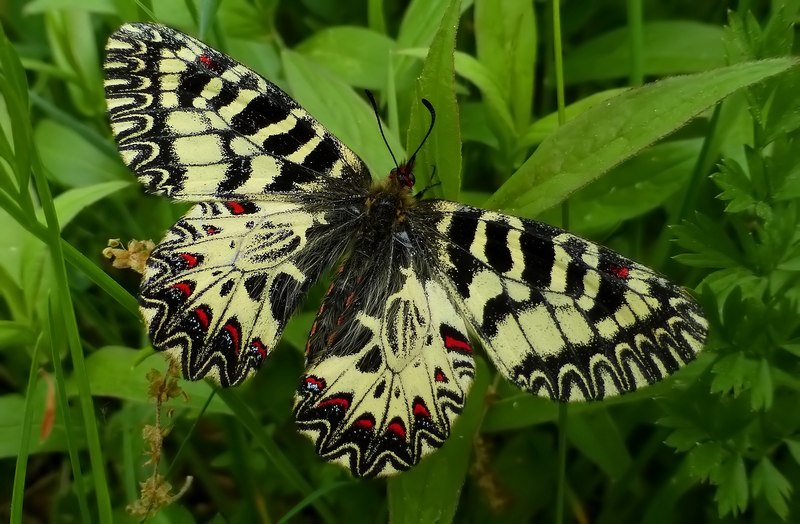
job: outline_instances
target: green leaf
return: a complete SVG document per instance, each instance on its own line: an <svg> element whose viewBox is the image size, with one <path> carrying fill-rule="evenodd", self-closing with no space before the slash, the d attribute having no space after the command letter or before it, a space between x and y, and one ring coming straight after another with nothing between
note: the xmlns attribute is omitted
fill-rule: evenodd
<svg viewBox="0 0 800 524"><path fill-rule="evenodd" d="M754 410L758 410L765 411L769 410L773 403L774 387L771 375L771 370L769 362L765 359L761 359L757 370L752 374L750 388L751 405Z"/></svg>
<svg viewBox="0 0 800 524"><path fill-rule="evenodd" d="M615 421L610 415L607 409L599 409L594 411L576 416L570 416L567 426L567 436L570 442L584 455L598 466L613 481L620 480L627 470L631 466L632 460L624 440Z"/></svg>
<svg viewBox="0 0 800 524"><path fill-rule="evenodd" d="M719 515L723 517L729 514L736 516L742 513L747 509L748 503L748 481L744 461L741 455L736 454L731 456L721 464L718 475L711 480L718 486L715 496L717 502Z"/></svg>
<svg viewBox="0 0 800 524"><path fill-rule="evenodd" d="M74 217L84 209L116 192L133 185L126 181L110 181L73 189L63 192L54 199L54 203L59 221L59 225L62 229L73 220Z"/></svg>
<svg viewBox="0 0 800 524"><path fill-rule="evenodd" d="M755 363L747 358L744 354L738 352L733 354L723 357L713 366L712 371L714 378L711 385L711 392L726 394L731 392L736 398L751 380L751 376L755 373Z"/></svg>
<svg viewBox="0 0 800 524"><path fill-rule="evenodd" d="M796 65L796 61L790 57L736 65L698 74L671 78L631 90L592 108L564 125L546 139L526 162L496 192L486 205L522 215L532 216L561 202L566 196L604 174L611 168L683 125L689 120L738 89L787 70Z"/></svg>
<svg viewBox="0 0 800 524"><path fill-rule="evenodd" d="M308 58L296 52L284 50L282 55L288 83L293 97L324 126L361 157L369 167L374 177L384 178L394 166L378 131L378 126L374 112L366 100L360 96L347 84ZM397 138L384 126L387 138L395 156L400 157L404 155L402 146Z"/></svg>
<svg viewBox="0 0 800 524"><path fill-rule="evenodd" d="M733 158L724 158L720 165L720 171L712 176L712 180L724 191L717 197L723 200L729 201L726 207L726 212L733 213L743 211L750 208L755 204L755 200L753 196L754 190L749 179L740 165Z"/></svg>
<svg viewBox="0 0 800 524"><path fill-rule="evenodd" d="M569 203L570 229L585 235L594 235L617 226L620 222L636 217L661 206L677 192L685 188L702 147L702 139L692 139L657 144L612 170L609 174L575 193ZM553 208L541 216L546 221L557 224L561 211L557 208Z"/></svg>
<svg viewBox="0 0 800 524"><path fill-rule="evenodd" d="M800 464L800 440L789 439L785 439L784 441L792 457L799 466Z"/></svg>
<svg viewBox="0 0 800 524"><path fill-rule="evenodd" d="M720 442L711 441L699 443L693 447L683 449L689 449L687 456L689 471L692 476L702 481L706 481L719 475L719 468L729 454L729 453Z"/></svg>
<svg viewBox="0 0 800 524"><path fill-rule="evenodd" d="M767 457L763 457L762 459L754 469L751 477L752 487L754 496L759 496L763 495L776 514L785 520L789 512L788 504L792 491L792 486L786 478Z"/></svg>
<svg viewBox="0 0 800 524"><path fill-rule="evenodd" d="M644 24L642 29L644 40L642 49L644 74L650 76L659 76L698 72L720 67L726 64L724 47L722 43L723 30L719 26L689 21L656 21ZM628 28L615 30L588 41L566 54L564 66L564 72L566 84L630 77L630 60L631 36Z"/></svg>
<svg viewBox="0 0 800 524"><path fill-rule="evenodd" d="M681 427L683 428L678 428L671 432L669 436L665 439L664 443L669 446L683 452L694 449L701 441L708 439L708 434L702 428L696 427Z"/></svg>
<svg viewBox="0 0 800 524"><path fill-rule="evenodd" d="M36 334L27 323L10 320L0 320L0 352L11 346L16 348L23 347L30 347L36 342Z"/></svg>
<svg viewBox="0 0 800 524"><path fill-rule="evenodd" d="M77 3L72 0L32 0L24 5L23 12L27 15L41 14L49 11L64 10L79 10L97 14L112 15L118 14L117 13L113 0L83 0Z"/></svg>
<svg viewBox="0 0 800 524"><path fill-rule="evenodd" d="M114 398L143 403L153 403L148 397L148 382L146 375L152 369L156 369L163 374L166 369L166 360L160 356L152 357L141 363L141 351L123 347L110 346L99 349L86 358L86 370L93 396ZM180 398L170 400L167 405L176 409L191 409L197 411L202 409L214 389L209 383L201 381L197 382L184 381L179 385L189 396L188 402ZM231 414L230 409L215 395L205 412ZM71 377L67 386L70 394L75 394L75 386Z"/></svg>
<svg viewBox="0 0 800 524"><path fill-rule="evenodd" d="M723 268L733 268L746 265L737 245L732 240L725 230L722 223L713 220L697 212L694 216L694 222L689 222L679 226L673 226L672 230L680 246L694 253L687 253L676 256L675 259L685 264L700 267Z"/></svg>
<svg viewBox="0 0 800 524"><path fill-rule="evenodd" d="M560 127L558 112L556 111L540 118L532 124L520 139L518 146L519 149L524 150L540 143ZM566 121L570 121L580 114L601 103L628 90L628 88L614 88L594 93L588 96L566 106L564 111Z"/></svg>
<svg viewBox="0 0 800 524"><path fill-rule="evenodd" d="M410 149L421 143L430 125L430 117L422 107L421 99L426 98L436 110L436 126L418 156L416 173L419 187L425 187L434 166L438 169L437 178L442 183L433 190L452 200L457 200L460 189L461 165L461 142L457 100L455 95L454 64L455 39L460 14L460 0L452 0L442 18L439 31L435 34L416 85L406 143Z"/></svg>
<svg viewBox="0 0 800 524"><path fill-rule="evenodd" d="M29 442L29 453L34 454L67 450L67 443L63 418L57 408L52 430L43 442L38 437L40 427L46 415L46 396L49 395L47 381L41 379L36 386L36 391L31 400L33 411L31 418L33 422L33 434L38 436ZM21 395L15 394L0 395L0 458L16 457L20 450L23 424L26 404L26 399ZM85 440L78 430L75 436L80 439L79 446L85 446Z"/></svg>
<svg viewBox="0 0 800 524"><path fill-rule="evenodd" d="M441 449L428 456L410 471L391 478L387 483L389 508L389 521L396 524L426 522L448 523L452 521L459 503L461 487L467 474L473 443L479 431L485 408L485 398L489 384L490 373L487 365L482 358L477 357L475 361L476 367L475 379L470 391L464 410L453 425L451 434Z"/></svg>
<svg viewBox="0 0 800 524"><path fill-rule="evenodd" d="M351 86L372 89L385 89L389 71L388 65L395 48L395 42L386 36L371 30L359 27L340 26L324 29L315 33L294 49L334 72Z"/></svg>
<svg viewBox="0 0 800 524"><path fill-rule="evenodd" d="M122 167L121 163L98 149L71 128L45 118L39 122L34 132L34 138L43 163L48 172L48 176L62 185L69 188L80 187L117 180L132 179L130 173Z"/></svg>

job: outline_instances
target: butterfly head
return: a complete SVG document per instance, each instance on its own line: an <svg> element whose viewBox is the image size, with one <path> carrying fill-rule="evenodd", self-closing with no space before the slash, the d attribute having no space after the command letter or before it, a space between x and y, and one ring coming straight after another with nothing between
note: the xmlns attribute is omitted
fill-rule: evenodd
<svg viewBox="0 0 800 524"><path fill-rule="evenodd" d="M414 158L412 157L409 161L401 164L391 170L389 176L390 180L396 181L400 186L408 189L412 189L416 180L413 172Z"/></svg>

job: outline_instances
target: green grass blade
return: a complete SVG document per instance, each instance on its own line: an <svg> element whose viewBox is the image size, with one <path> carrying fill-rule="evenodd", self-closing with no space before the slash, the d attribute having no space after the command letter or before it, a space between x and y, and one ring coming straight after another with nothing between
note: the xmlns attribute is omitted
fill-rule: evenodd
<svg viewBox="0 0 800 524"><path fill-rule="evenodd" d="M421 104L421 98L427 98L436 111L436 122L432 133L418 155L416 165L418 188L424 188L435 165L438 170L437 178L441 181L441 186L433 190L450 199L457 200L460 189L461 165L461 139L454 79L455 72L454 57L456 33L460 16L460 0L452 0L443 15L439 29L434 36L415 89L415 96L412 102L411 121L408 131L406 144L410 152L417 148L423 139L430 125L430 117Z"/></svg>
<svg viewBox="0 0 800 524"><path fill-rule="evenodd" d="M35 344L31 357L31 362L25 396L25 409L23 417L22 430L20 442L20 447L17 457L13 483L10 514L10 523L17 524L23 522L23 504L25 492L25 482L27 470L27 463L30 449L31 429L34 411L35 391L38 382L37 377L39 366L39 354L44 339L41 333Z"/></svg>

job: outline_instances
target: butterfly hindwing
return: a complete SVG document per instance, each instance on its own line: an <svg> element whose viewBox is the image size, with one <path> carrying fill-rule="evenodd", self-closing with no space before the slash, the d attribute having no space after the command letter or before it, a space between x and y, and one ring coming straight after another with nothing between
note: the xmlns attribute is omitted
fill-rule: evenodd
<svg viewBox="0 0 800 524"><path fill-rule="evenodd" d="M309 340L306 369L296 396L295 415L299 428L314 439L317 452L327 460L342 463L358 476L382 476L409 469L425 455L441 446L450 433L451 424L461 411L474 375L472 349L464 322L453 306L441 284L432 278L425 264L416 263L403 246L369 250L369 256L362 256L357 246L354 254L335 278L318 314Z"/></svg>
<svg viewBox="0 0 800 524"><path fill-rule="evenodd" d="M345 178L366 187L370 179L367 169L361 160L279 88L243 65L187 35L159 25L137 23L124 25L111 36L106 47L105 88L111 125L123 159L149 191L182 200L196 201L219 200L257 200L265 198L265 193L306 192L318 189L325 178Z"/></svg>
<svg viewBox="0 0 800 524"><path fill-rule="evenodd" d="M215 202L197 204L170 230L148 259L140 290L140 305L154 348L166 351L180 363L185 377L197 380L209 374L224 386L237 385L257 368L277 343L285 324L310 285L328 265L341 255L345 245L338 243L322 212L312 212L295 203Z"/></svg>
<svg viewBox="0 0 800 524"><path fill-rule="evenodd" d="M618 395L658 381L690 361L702 347L708 327L697 304L679 288L651 270L612 251L545 224L444 201L433 201L425 204L433 214L438 242L433 252L448 283L448 290L499 370L520 387L536 394L566 401L597 399Z"/></svg>

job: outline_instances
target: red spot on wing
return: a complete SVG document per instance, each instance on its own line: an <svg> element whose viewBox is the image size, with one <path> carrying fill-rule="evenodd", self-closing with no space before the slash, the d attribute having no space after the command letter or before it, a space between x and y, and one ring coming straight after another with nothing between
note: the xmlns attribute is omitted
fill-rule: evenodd
<svg viewBox="0 0 800 524"><path fill-rule="evenodd" d="M446 348L450 350L460 351L465 353L472 354L472 349L469 343L466 341L452 337L453 336L446 335L444 338L444 343Z"/></svg>
<svg viewBox="0 0 800 524"><path fill-rule="evenodd" d="M239 351L240 335L239 328L231 322L227 322L223 327L230 337L235 351L237 354Z"/></svg>
<svg viewBox="0 0 800 524"><path fill-rule="evenodd" d="M413 414L416 418L416 416L422 416L420 417L430 418L430 412L421 400L416 400L413 406Z"/></svg>
<svg viewBox="0 0 800 524"><path fill-rule="evenodd" d="M374 428L375 423L371 416L365 415L353 422L353 426L360 429L370 430Z"/></svg>
<svg viewBox="0 0 800 524"><path fill-rule="evenodd" d="M388 425L386 431L391 434L401 439L405 440L406 436L406 430L404 425L401 420L396 418Z"/></svg>
<svg viewBox="0 0 800 524"><path fill-rule="evenodd" d="M621 279L628 279L630 272L630 268L625 266L619 266L613 264L609 266L609 272Z"/></svg>
<svg viewBox="0 0 800 524"><path fill-rule="evenodd" d="M436 368L435 371L434 376L434 380L437 382L446 383L449 381L448 380L446 376L443 372L441 368Z"/></svg>
<svg viewBox="0 0 800 524"><path fill-rule="evenodd" d="M209 326L211 318L210 313L204 305L195 309L194 313L203 330L207 330Z"/></svg>
<svg viewBox="0 0 800 524"><path fill-rule="evenodd" d="M193 290L191 285L187 282L180 282L170 286L174 289L178 290L182 294L184 299L188 298L191 294Z"/></svg>
<svg viewBox="0 0 800 524"><path fill-rule="evenodd" d="M207 235L213 235L218 234L221 230L221 229L213 225L203 225L203 227Z"/></svg>
<svg viewBox="0 0 800 524"><path fill-rule="evenodd" d="M333 407L337 407L344 411L348 409L350 405L350 401L346 398L342 397L333 397L320 401L317 405L318 408Z"/></svg>
<svg viewBox="0 0 800 524"><path fill-rule="evenodd" d="M259 338L255 338L249 344L250 348L254 349L258 352L262 359L266 358L268 351L267 349Z"/></svg>
<svg viewBox="0 0 800 524"><path fill-rule="evenodd" d="M324 379L313 376L306 376L304 383L306 391L313 391L317 393L321 393L326 387L326 383Z"/></svg>
<svg viewBox="0 0 800 524"><path fill-rule="evenodd" d="M231 201L224 203L225 207L234 215L239 215L245 213L245 207L240 203Z"/></svg>
<svg viewBox="0 0 800 524"><path fill-rule="evenodd" d="M180 253L179 255L184 261L186 265L186 269L191 269L197 266L200 260L198 256L188 253Z"/></svg>
<svg viewBox="0 0 800 524"><path fill-rule="evenodd" d="M203 55L200 55L199 60L204 66L210 69L214 67L214 62L212 58L205 54L201 54Z"/></svg>

